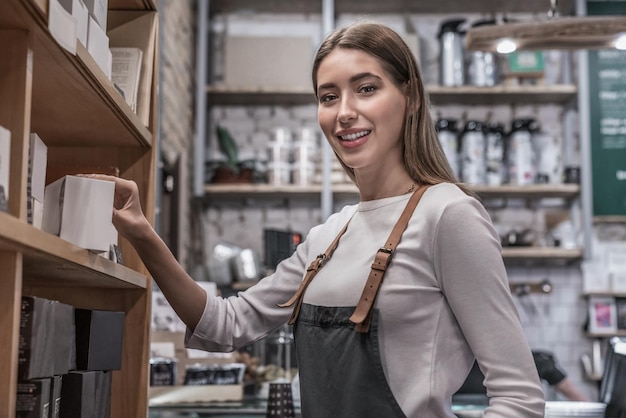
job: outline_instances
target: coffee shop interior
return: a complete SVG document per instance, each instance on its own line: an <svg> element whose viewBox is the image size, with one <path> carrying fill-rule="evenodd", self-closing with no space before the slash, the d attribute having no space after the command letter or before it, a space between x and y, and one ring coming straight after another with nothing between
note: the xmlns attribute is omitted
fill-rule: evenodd
<svg viewBox="0 0 626 418"><path fill-rule="evenodd" d="M317 103L311 83L311 61L324 37L333 30L359 20L382 22L399 33L417 59L430 101L440 143L456 176L483 202L499 236L511 294L538 369L546 400L546 416L626 417L626 80L626 1L562 0L443 0L436 2L387 0L4 0L0 6L0 199L0 340L7 342L0 349L0 416L38 417L56 405L63 417L199 417L300 416L299 381L292 326L284 325L265 338L229 354L184 348L185 328L130 244L116 234L111 222L113 188L73 174L99 172L135 180L144 212L182 266L210 295L233 296L262 280L306 238L308 231L345 206L358 203L359 193L325 140L317 122ZM482 417L487 400L479 370L474 370L452 402L457 417ZM290 402L280 410L274 401L280 389Z"/></svg>

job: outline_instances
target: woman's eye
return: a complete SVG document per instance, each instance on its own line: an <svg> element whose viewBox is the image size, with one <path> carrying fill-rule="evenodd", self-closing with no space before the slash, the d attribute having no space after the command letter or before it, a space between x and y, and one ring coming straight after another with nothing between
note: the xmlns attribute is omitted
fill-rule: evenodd
<svg viewBox="0 0 626 418"><path fill-rule="evenodd" d="M322 103L326 103L331 101L335 99L337 97L333 94L327 94L320 97L320 102Z"/></svg>
<svg viewBox="0 0 626 418"><path fill-rule="evenodd" d="M366 86L362 86L359 91L362 93L370 93L374 92L377 88L376 86L372 85L364 85Z"/></svg>

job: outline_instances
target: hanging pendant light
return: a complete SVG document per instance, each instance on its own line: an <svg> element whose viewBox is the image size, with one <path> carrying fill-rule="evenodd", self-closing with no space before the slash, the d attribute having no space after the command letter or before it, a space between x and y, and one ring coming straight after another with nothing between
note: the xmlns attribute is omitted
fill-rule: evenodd
<svg viewBox="0 0 626 418"><path fill-rule="evenodd" d="M542 50L557 49L561 50L582 49L597 49L626 48L626 16L592 16L562 17L557 14L557 0L551 0L551 7L548 13L548 18L542 21L507 23L498 25L482 26L469 29L466 34L466 49L497 52L506 46L505 51L510 52L517 50Z"/></svg>

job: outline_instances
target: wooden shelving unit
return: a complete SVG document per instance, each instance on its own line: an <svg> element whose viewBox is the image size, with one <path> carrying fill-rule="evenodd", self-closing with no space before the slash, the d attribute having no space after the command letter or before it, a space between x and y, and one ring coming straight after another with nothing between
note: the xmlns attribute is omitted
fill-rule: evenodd
<svg viewBox="0 0 626 418"><path fill-rule="evenodd" d="M0 339L3 343L0 347L0 417L15 416L17 382L19 327L22 294L53 299L79 308L124 311L125 315L122 370L113 372L111 417L145 417L147 409L151 280L138 256L127 242L119 240L125 265L117 264L27 224L26 191L28 172L29 133L36 132L48 147L48 182L59 176L88 171L101 171L115 166L123 177L135 180L139 186L141 203L151 221L154 216L154 194L156 103L156 73L152 81L152 116L148 127L134 113L84 48L79 45L75 56L59 46L48 31L48 2L44 0L3 0L0 4L0 123L11 132L9 211L0 215ZM109 10L129 10L156 11L153 0L109 0Z"/></svg>
<svg viewBox="0 0 626 418"><path fill-rule="evenodd" d="M566 103L575 98L577 93L576 85L556 85L508 86L500 85L492 87L475 87L471 86L447 87L436 85L426 86L434 106L463 103L471 100L473 105L532 104L559 103ZM222 86L207 86L208 102L213 105L292 105L315 104L316 100L312 90L307 88L299 89L273 89L267 88L253 90Z"/></svg>
<svg viewBox="0 0 626 418"><path fill-rule="evenodd" d="M576 184L561 184L557 185L538 185L520 186L506 185L494 187L470 185L469 188L484 198L522 198L533 199L554 197L559 198L575 198L580 192L580 186ZM206 184L205 189L207 196L261 196L265 195L269 197L281 195L309 195L322 193L322 185L299 186L295 185L276 186L268 184ZM332 191L336 194L359 194L356 186L349 184L332 184Z"/></svg>

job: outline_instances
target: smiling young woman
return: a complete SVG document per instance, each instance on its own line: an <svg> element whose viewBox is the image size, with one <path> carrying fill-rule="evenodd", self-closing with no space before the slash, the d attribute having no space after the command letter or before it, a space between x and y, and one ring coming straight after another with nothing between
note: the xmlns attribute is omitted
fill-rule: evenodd
<svg viewBox="0 0 626 418"><path fill-rule="evenodd" d="M138 203L136 184L115 177L97 176L117 183L113 222L120 233L131 242L174 309L188 326L186 346L211 351L231 351L258 340L288 322L293 325L300 381L302 418L454 418L450 398L461 386L476 360L483 374L490 400L483 416L538 418L544 416L544 401L538 374L511 297L498 236L483 205L456 182L439 143L430 115L429 104L416 61L407 46L394 31L378 23L359 23L333 32L321 45L313 64L313 86L319 100L318 121L338 159L360 190L360 202L343 208L312 230L291 256L280 263L275 272L240 294L231 298L209 297L180 266L145 218Z"/></svg>

